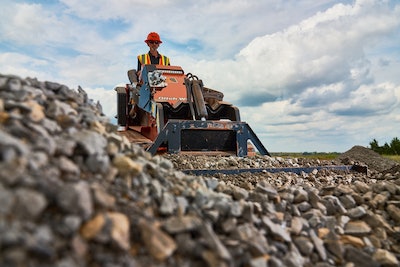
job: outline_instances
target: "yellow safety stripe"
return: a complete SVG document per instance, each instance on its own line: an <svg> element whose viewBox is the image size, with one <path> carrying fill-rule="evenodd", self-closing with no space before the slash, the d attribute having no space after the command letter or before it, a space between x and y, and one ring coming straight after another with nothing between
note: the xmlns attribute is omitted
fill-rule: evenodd
<svg viewBox="0 0 400 267"><path fill-rule="evenodd" d="M150 61L150 56L147 54L143 54L139 56L138 57L138 58L141 64L143 65L147 64L151 64Z"/></svg>
<svg viewBox="0 0 400 267"><path fill-rule="evenodd" d="M151 64L151 62L149 54L143 54L139 56L137 57L142 65ZM170 65L170 61L168 57L165 56L160 54L160 58L159 63L161 65Z"/></svg>
<svg viewBox="0 0 400 267"><path fill-rule="evenodd" d="M169 58L165 56L161 55L162 60L162 64L160 65L166 65L164 66L170 65Z"/></svg>

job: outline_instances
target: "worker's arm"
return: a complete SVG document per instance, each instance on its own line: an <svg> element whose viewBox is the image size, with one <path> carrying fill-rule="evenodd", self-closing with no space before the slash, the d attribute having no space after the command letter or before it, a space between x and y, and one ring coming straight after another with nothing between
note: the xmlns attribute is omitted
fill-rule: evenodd
<svg viewBox="0 0 400 267"><path fill-rule="evenodd" d="M137 67L137 75L139 83L141 83L141 71L142 65L139 59L138 58Z"/></svg>

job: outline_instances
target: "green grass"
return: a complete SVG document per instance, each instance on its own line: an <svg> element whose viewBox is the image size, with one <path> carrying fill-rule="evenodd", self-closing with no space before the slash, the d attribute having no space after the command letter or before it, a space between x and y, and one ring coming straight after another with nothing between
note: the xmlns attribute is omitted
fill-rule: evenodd
<svg viewBox="0 0 400 267"><path fill-rule="evenodd" d="M388 158L397 162L400 163L400 155L382 155L383 157Z"/></svg>
<svg viewBox="0 0 400 267"><path fill-rule="evenodd" d="M337 158L341 153L334 152L332 153L325 153L313 152L311 153L307 152L303 153L281 152L273 152L272 151L271 156L277 157L290 158L308 158L312 159L331 160Z"/></svg>
<svg viewBox="0 0 400 267"><path fill-rule="evenodd" d="M275 157L292 158L308 158L313 159L328 160L332 160L337 158L341 153L334 152L332 153L321 153L317 152L307 153L309 152L304 153L280 152L273 152L272 151L271 156ZM395 161L400 163L400 155L383 155L381 156Z"/></svg>

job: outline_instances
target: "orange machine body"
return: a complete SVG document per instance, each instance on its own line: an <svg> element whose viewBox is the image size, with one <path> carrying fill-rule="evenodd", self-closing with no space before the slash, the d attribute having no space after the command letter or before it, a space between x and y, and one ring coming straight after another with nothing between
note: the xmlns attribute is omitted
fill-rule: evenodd
<svg viewBox="0 0 400 267"><path fill-rule="evenodd" d="M165 78L166 87L160 88L156 88L153 97L154 101L159 102L169 102L171 106L176 106L180 102L187 102L187 97L186 88L184 82L185 74L181 67L175 66L169 66L155 65L156 69L160 71Z"/></svg>

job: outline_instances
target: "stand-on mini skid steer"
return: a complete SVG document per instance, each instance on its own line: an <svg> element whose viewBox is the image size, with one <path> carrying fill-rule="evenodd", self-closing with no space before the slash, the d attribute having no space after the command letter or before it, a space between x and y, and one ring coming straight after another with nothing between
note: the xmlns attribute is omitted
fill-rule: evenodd
<svg viewBox="0 0 400 267"><path fill-rule="evenodd" d="M223 101L223 94L218 91L204 87L202 81L190 73L185 74L180 66L144 65L142 69L140 82L136 74L136 70L128 70L128 76L131 83L123 87L117 86L117 119L121 134L125 135L130 141L140 144L148 151L154 155L158 152L179 153L223 154L234 154L238 156L247 156L249 152L255 153L254 146L261 155L269 155L269 153L247 123L240 121L239 109L229 103Z"/></svg>

